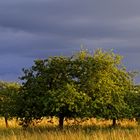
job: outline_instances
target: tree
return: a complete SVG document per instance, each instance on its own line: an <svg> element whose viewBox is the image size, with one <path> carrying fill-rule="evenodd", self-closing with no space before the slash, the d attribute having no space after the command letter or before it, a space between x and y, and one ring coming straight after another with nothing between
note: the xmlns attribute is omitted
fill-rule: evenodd
<svg viewBox="0 0 140 140"><path fill-rule="evenodd" d="M64 117L72 117L80 115L81 111L84 107L84 106L89 99L85 94L81 92L77 92L75 88L71 79L70 73L69 70L71 66L70 60L71 59L67 57L63 57L59 56L61 57L50 57L49 59L41 60L36 60L34 65L33 65L31 69L24 70L24 76L20 78L24 81L21 94L19 94L19 99L20 103L19 107L18 115L23 124L26 126L32 122L32 120L39 119L44 116L55 116L59 117L59 125L62 129L63 125Z"/></svg>
<svg viewBox="0 0 140 140"><path fill-rule="evenodd" d="M5 123L7 128L9 126L8 123L8 119L16 116L15 111L16 113L16 102L15 104L16 97L18 93L20 86L18 83L10 82L5 82L1 81L0 84L0 111L1 117L2 115L5 119Z"/></svg>
<svg viewBox="0 0 140 140"><path fill-rule="evenodd" d="M100 50L96 50L94 54L92 55L85 51L81 51L76 57L75 56L73 62L74 66L73 75L73 79L77 79L75 81L79 90L86 93L88 96L92 98L91 112L91 116L96 117L104 118L113 120L113 125L117 124L116 123L116 120L121 118L128 117L130 114L130 110L129 106L125 100L124 101L125 94L129 92L131 89L133 84L131 76L129 74L121 63L121 56L117 55L112 52L106 52L99 49Z"/></svg>
<svg viewBox="0 0 140 140"><path fill-rule="evenodd" d="M85 114L86 110L85 108L87 108L86 106L90 99L89 98L85 93L76 91L75 85L72 83L74 83L71 76L71 67L73 66L71 62L72 61L71 58L67 57L63 57L59 56L61 57L56 57L50 58L47 60L44 61L48 63L46 63L45 68L46 68L45 73L42 73L40 77L42 78L40 79L46 79L44 85L46 86L42 89L46 89L46 95L44 100L45 108L45 112L50 115L59 117L59 125L61 129L63 126L64 117L80 117L84 116L80 114ZM43 76L46 74L46 77Z"/></svg>
<svg viewBox="0 0 140 140"><path fill-rule="evenodd" d="M65 57L61 56L57 57L51 57L47 59L41 60L36 60L33 66L29 69L24 69L24 76L20 77L24 81L23 84L21 93L19 95L19 100L20 102L18 115L24 124L31 124L32 120L39 119L44 116L55 116L59 117L59 125L62 129L64 118L67 117L83 117L83 116L104 118L113 120L113 125L116 125L116 120L121 118L128 117L130 113L130 110L128 105L124 98L127 92L131 90L133 84L132 79L126 70L121 64L121 56L117 55L112 52L105 52L100 49L95 51L93 55L84 50L80 51L81 52L75 54L71 57Z"/></svg>
<svg viewBox="0 0 140 140"><path fill-rule="evenodd" d="M135 85L131 91L126 94L125 99L131 110L131 118L135 118L138 122L139 124L140 120L140 86L139 85Z"/></svg>

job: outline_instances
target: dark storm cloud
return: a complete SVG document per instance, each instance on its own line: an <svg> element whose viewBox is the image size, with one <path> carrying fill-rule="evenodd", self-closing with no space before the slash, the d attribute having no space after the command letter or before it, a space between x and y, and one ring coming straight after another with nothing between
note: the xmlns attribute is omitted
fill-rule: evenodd
<svg viewBox="0 0 140 140"><path fill-rule="evenodd" d="M114 51L123 55L124 55L125 62L129 69L140 69L140 65L137 60L139 59L140 51L140 1L138 0L80 0L23 0L6 0L4 1L0 1L0 65L1 63L0 78L3 79L17 79L15 78L20 72L21 68L27 66L31 65L35 58L42 58L47 57L51 55L68 55L79 49L81 44L84 44L87 48L92 49L99 48L110 49L114 48Z"/></svg>

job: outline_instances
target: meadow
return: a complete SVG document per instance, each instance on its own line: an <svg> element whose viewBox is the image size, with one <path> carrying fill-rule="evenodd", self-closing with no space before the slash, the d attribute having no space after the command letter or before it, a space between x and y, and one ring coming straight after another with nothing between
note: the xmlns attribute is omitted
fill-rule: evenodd
<svg viewBox="0 0 140 140"><path fill-rule="evenodd" d="M33 126L27 129L28 130L23 130L23 128L19 126L17 121L13 119L9 121L9 128L6 128L4 123L4 119L0 118L0 140L139 140L140 138L140 126L135 121L125 120L119 121L117 126L115 127L111 127L111 121L92 119L86 120L82 122L78 121L70 120L65 121L64 129L60 130L57 125L58 125L58 121L56 118L48 119L43 119L41 123L40 122L37 126Z"/></svg>

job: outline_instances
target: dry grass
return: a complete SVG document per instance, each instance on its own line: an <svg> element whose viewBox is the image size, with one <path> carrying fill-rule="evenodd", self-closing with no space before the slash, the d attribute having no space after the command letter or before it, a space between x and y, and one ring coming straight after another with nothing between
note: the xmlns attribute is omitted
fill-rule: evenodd
<svg viewBox="0 0 140 140"><path fill-rule="evenodd" d="M37 127L33 127L26 130L22 130L22 128L17 124L16 120L13 120L9 121L9 129L5 128L4 120L2 118L0 121L0 140L140 140L140 127L138 126L136 122L132 121L124 120L117 123L120 125L114 128L110 127L111 123L111 121L99 120L94 119L86 120L82 123L78 119L79 123L80 124L70 125L74 123L74 120L68 120L65 124L64 130L59 130L57 126L59 121L55 118L51 119L44 119Z"/></svg>

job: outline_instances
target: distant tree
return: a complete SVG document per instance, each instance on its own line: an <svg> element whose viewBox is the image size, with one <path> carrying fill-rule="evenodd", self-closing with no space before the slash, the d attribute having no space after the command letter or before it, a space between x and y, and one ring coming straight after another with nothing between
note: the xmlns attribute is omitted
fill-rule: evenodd
<svg viewBox="0 0 140 140"><path fill-rule="evenodd" d="M1 81L0 84L0 112L1 116L5 118L5 123L7 128L9 126L8 123L8 119L16 116L15 111L16 113L16 98L18 94L20 86L18 83L10 82L5 82Z"/></svg>
<svg viewBox="0 0 140 140"><path fill-rule="evenodd" d="M140 124L140 85L135 85L131 91L127 94L126 93L125 99L127 102L127 103L129 106L131 110L131 118L135 118Z"/></svg>

